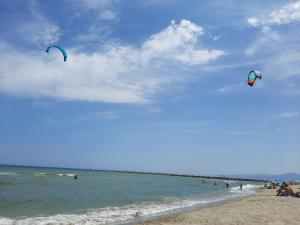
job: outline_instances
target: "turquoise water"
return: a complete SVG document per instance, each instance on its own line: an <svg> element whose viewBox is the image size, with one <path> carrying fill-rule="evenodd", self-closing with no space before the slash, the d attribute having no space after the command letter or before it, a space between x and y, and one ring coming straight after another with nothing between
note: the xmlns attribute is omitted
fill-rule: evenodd
<svg viewBox="0 0 300 225"><path fill-rule="evenodd" d="M214 185L215 180L206 180L203 185L202 179L196 178L180 177L160 175L153 175L96 171L32 167L0 166L0 224L44 224L48 223L57 224L67 224L71 223L80 224L102 224L123 223L126 221L134 221L136 212L140 211L139 213L141 217L155 216L172 212L190 207L201 207L211 203L220 201L234 197L251 193L254 189L258 187L256 183L243 182L245 191L238 191L240 183L231 183L231 190L226 190L224 181L218 180L216 185ZM78 175L78 179L74 179L74 174Z"/></svg>

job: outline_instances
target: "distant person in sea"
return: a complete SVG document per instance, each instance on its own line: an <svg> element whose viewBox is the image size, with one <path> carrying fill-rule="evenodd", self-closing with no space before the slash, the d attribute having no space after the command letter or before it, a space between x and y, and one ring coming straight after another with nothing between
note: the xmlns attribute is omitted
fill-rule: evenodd
<svg viewBox="0 0 300 225"><path fill-rule="evenodd" d="M243 184L240 184L240 190L244 189L243 188Z"/></svg>
<svg viewBox="0 0 300 225"><path fill-rule="evenodd" d="M217 185L217 182L215 180L214 185Z"/></svg>
<svg viewBox="0 0 300 225"><path fill-rule="evenodd" d="M202 180L202 184L206 183L205 182L205 180Z"/></svg>
<svg viewBox="0 0 300 225"><path fill-rule="evenodd" d="M226 182L225 185L226 183L226 188L229 189L229 182L227 180Z"/></svg>
<svg viewBox="0 0 300 225"><path fill-rule="evenodd" d="M138 217L142 216L142 212L141 211L137 211L134 215L134 217Z"/></svg>
<svg viewBox="0 0 300 225"><path fill-rule="evenodd" d="M78 176L76 175L74 175L74 179L78 179Z"/></svg>

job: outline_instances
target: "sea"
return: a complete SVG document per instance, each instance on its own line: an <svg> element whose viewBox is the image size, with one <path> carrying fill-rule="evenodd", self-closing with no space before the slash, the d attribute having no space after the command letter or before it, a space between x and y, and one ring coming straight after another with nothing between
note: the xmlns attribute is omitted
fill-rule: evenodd
<svg viewBox="0 0 300 225"><path fill-rule="evenodd" d="M37 167L0 165L0 224L4 225L77 224L86 224L90 225L97 224L132 224L142 221L165 216L178 212L191 210L209 206L213 204L218 204L230 199L242 196L254 194L257 189L263 186L263 183L230 181L230 189L226 189L225 180L201 179L201 178L146 174L92 170L69 169ZM243 184L243 190L240 190L240 184Z"/></svg>

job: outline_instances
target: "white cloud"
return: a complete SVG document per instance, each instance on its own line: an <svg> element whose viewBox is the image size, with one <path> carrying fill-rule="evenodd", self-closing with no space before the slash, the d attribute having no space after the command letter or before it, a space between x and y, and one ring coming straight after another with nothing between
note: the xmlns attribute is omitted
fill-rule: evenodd
<svg viewBox="0 0 300 225"><path fill-rule="evenodd" d="M76 42L76 46L79 48L85 48L87 47L92 50L98 49L102 46L108 41L112 42L115 41L111 34L114 33L113 25L121 21L119 17L120 11L120 4L121 0L89 0L77 1L75 2L70 0L70 4L72 4L73 9L76 13L68 19L70 24L76 27L79 22L81 25L80 34L74 35L71 39ZM83 23L80 21L85 21L88 23Z"/></svg>
<svg viewBox="0 0 300 225"><path fill-rule="evenodd" d="M279 54L269 58L265 63L264 67L263 68L264 73L268 76L271 76L277 79L283 79L291 77L299 76L300 74L300 63L299 65L300 58L300 54L295 52L289 52L291 51L287 52L283 52ZM291 91L294 88L290 86L288 87Z"/></svg>
<svg viewBox="0 0 300 225"><path fill-rule="evenodd" d="M38 6L36 2L32 0L29 5L29 9L33 18L33 21L29 23L23 24L20 25L17 32L18 32L21 37L31 43L35 44L39 46L43 45L47 45L50 43L54 43L58 41L60 37L61 33L59 27L54 24L54 23L50 21L40 13Z"/></svg>
<svg viewBox="0 0 300 225"><path fill-rule="evenodd" d="M120 118L120 114L118 112L114 111L98 111L100 112L96 112L83 115L78 118L77 121L81 121L98 120L114 120Z"/></svg>
<svg viewBox="0 0 300 225"><path fill-rule="evenodd" d="M145 1L142 1L140 2L146 6L146 7L151 6L161 6L159 7L163 6L161 5L168 6L172 5L177 4L177 0L149 0Z"/></svg>
<svg viewBox="0 0 300 225"><path fill-rule="evenodd" d="M256 41L249 47L245 50L245 54L250 56L253 55L259 51L262 51L260 50L264 49L264 51L269 50L276 49L277 45L278 47L278 42L282 41L281 40L281 37L278 32L271 30L271 28L269 27L262 27L262 33Z"/></svg>
<svg viewBox="0 0 300 225"><path fill-rule="evenodd" d="M67 100L96 101L101 102L124 103L144 103L151 101L152 97L165 87L186 79L186 77L175 76L169 72L175 67L205 64L216 59L225 53L220 50L211 50L203 49L198 47L198 39L203 33L203 29L199 26L187 20L183 20L177 24L173 21L167 28L154 35L143 43L140 48L132 46L117 44L107 46L106 51L87 53L72 49L68 49L68 61L64 63L59 51L52 51L48 54L41 52L26 52L5 44L0 45L0 91L13 95L24 96L44 96Z"/></svg>
<svg viewBox="0 0 300 225"><path fill-rule="evenodd" d="M250 26L257 27L259 24L259 20L257 18L253 17L252 18L248 18L247 21Z"/></svg>
<svg viewBox="0 0 300 225"><path fill-rule="evenodd" d="M262 33L256 40L252 45L245 50L245 54L249 55L253 55L258 52L262 50L265 52L268 50L275 50L281 45L288 43L291 35L283 40L283 36L288 36L284 33L279 33L278 31L274 31L271 27L278 25L286 24L294 22L300 22L300 1L288 4L277 10L272 11L268 16L261 16L251 17L247 19L248 26L261 28ZM282 43L284 41L287 43Z"/></svg>
<svg viewBox="0 0 300 225"><path fill-rule="evenodd" d="M110 10L106 10L102 11L99 15L99 19L105 20L108 21L113 21L117 20L117 16L116 13Z"/></svg>
<svg viewBox="0 0 300 225"><path fill-rule="evenodd" d="M82 2L84 2L86 6L92 9L98 9L105 8L110 6L115 2L118 0L85 0Z"/></svg>
<svg viewBox="0 0 300 225"><path fill-rule="evenodd" d="M222 37L222 35L217 35L212 38L214 40L212 41L217 41L221 39Z"/></svg>
<svg viewBox="0 0 300 225"><path fill-rule="evenodd" d="M272 12L267 16L257 17L252 17L248 18L248 23L249 25L254 27L261 26L261 27L268 26L286 24L293 22L300 22L300 1L298 1L286 5L279 9Z"/></svg>
<svg viewBox="0 0 300 225"><path fill-rule="evenodd" d="M154 35L142 45L142 52L141 56L143 60L147 61L153 58L160 58L175 59L185 64L193 65L200 64L204 64L217 58L224 55L224 51L218 50L213 50L199 49L196 47L199 35L200 36L204 34L203 28L187 20L183 20L178 24L173 20L170 25L164 30L159 33Z"/></svg>
<svg viewBox="0 0 300 225"><path fill-rule="evenodd" d="M299 40L300 5L300 1L296 1L273 11L266 16L259 16L248 18L248 24L261 30L261 31L252 45L245 49L245 54L251 56L261 57L265 62L262 69L267 76L271 76L277 79L289 78L295 76L299 76L300 67L298 63L300 59L299 50ZM283 26L286 24L291 24L288 26Z"/></svg>
<svg viewBox="0 0 300 225"><path fill-rule="evenodd" d="M163 112L163 109L159 107L153 107L149 109L149 112L152 113L159 113Z"/></svg>
<svg viewBox="0 0 300 225"><path fill-rule="evenodd" d="M245 87L245 83L240 82L240 83L231 84L218 89L217 92L218 93L223 94L236 91L244 87Z"/></svg>
<svg viewBox="0 0 300 225"><path fill-rule="evenodd" d="M47 117L46 120L47 123L51 125L56 125L59 123L57 121L49 117Z"/></svg>
<svg viewBox="0 0 300 225"><path fill-rule="evenodd" d="M281 118L285 119L290 118L298 117L300 114L299 112L294 112L296 111L292 112L284 112L279 114L278 117Z"/></svg>
<svg viewBox="0 0 300 225"><path fill-rule="evenodd" d="M106 26L101 24L91 24L86 31L80 32L82 33L74 38L79 44L77 45L80 46L85 46L83 47L89 46L92 50L99 47L98 45L100 44L103 45L103 43L111 33L110 29Z"/></svg>

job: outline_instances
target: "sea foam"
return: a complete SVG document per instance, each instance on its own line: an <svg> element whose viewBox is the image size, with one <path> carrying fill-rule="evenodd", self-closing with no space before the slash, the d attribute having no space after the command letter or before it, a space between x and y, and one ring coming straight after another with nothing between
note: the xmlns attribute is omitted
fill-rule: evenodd
<svg viewBox="0 0 300 225"><path fill-rule="evenodd" d="M229 196L219 197L220 198L211 199L195 200L191 199L179 200L166 204L155 204L146 202L142 204L137 205L133 204L122 207L110 207L95 209L89 209L86 213L82 214L60 214L52 216L44 217L33 217L18 219L13 219L0 217L0 225L31 225L54 224L66 225L69 224L77 224L81 225L86 224L92 225L97 224L101 225L108 224L116 224L133 221L139 218L147 218L155 216L163 215L181 209L208 205L206 204L222 201L230 198Z"/></svg>
<svg viewBox="0 0 300 225"><path fill-rule="evenodd" d="M240 190L240 186L232 187L230 190L231 193L254 193L255 191L256 190L263 187L263 185L262 185L246 184L242 186L242 190Z"/></svg>

